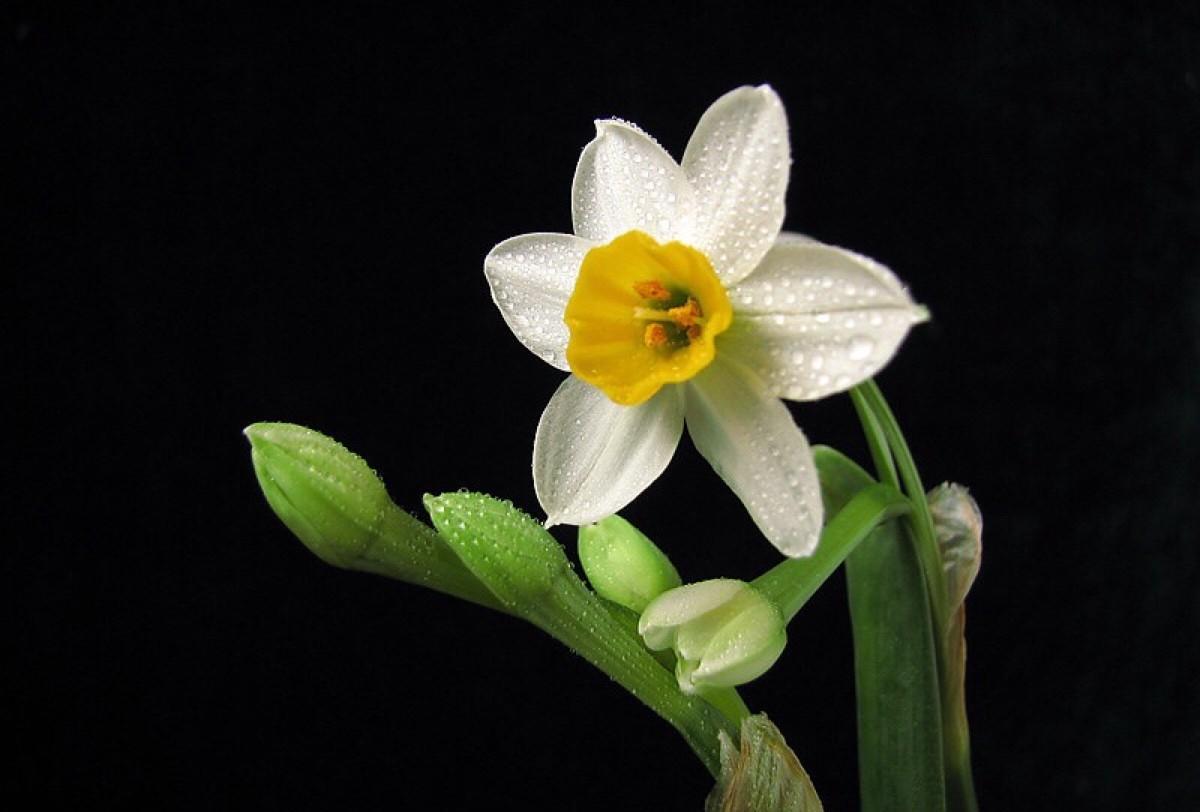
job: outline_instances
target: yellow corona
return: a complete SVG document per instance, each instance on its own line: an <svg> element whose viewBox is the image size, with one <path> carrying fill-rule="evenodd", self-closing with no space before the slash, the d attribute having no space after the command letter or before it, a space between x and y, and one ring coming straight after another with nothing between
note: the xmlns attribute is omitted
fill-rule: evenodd
<svg viewBox="0 0 1200 812"><path fill-rule="evenodd" d="M665 384L683 382L695 376L711 362L716 354L715 338L732 323L733 311L726 292L705 254L679 242L660 243L641 231L630 231L586 253L563 317L571 333L565 355L572 372L621 405L637 405L649 399Z"/></svg>

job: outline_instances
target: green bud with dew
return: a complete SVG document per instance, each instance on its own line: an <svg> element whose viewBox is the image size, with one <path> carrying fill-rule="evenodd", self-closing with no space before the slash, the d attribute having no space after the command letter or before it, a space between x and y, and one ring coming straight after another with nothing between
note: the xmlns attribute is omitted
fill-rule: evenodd
<svg viewBox="0 0 1200 812"><path fill-rule="evenodd" d="M494 595L476 578L436 532L392 503L381 479L363 459L329 437L305 427L283 423L256 423L243 430L250 442L253 467L268 504L288 528L320 559L337 567L373 573L434 589L490 608L503 609Z"/></svg>
<svg viewBox="0 0 1200 812"><path fill-rule="evenodd" d="M392 503L380 478L362 459L331 438L305 427L283 423L255 423L243 431L250 442L253 466L264 495L278 517L319 558L338 567L351 568L375 538Z"/></svg>
<svg viewBox="0 0 1200 812"><path fill-rule="evenodd" d="M652 600L668 590L681 586L682 582L675 568L665 554L647 537L633 525L618 515L613 515L593 524L580 526L578 533L578 552L582 567L590 583L599 596L640 614Z"/></svg>

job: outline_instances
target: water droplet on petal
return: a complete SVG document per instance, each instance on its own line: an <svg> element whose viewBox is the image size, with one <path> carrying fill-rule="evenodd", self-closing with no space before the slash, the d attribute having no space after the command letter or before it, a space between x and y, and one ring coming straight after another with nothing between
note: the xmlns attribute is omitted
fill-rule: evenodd
<svg viewBox="0 0 1200 812"><path fill-rule="evenodd" d="M851 341L848 350L848 355L850 359L858 361L864 360L870 356L874 349L874 341L866 336L856 336Z"/></svg>

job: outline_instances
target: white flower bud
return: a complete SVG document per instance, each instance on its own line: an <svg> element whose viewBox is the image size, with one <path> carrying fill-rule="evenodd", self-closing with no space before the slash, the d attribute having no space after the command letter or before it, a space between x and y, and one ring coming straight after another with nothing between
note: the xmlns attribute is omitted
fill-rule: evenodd
<svg viewBox="0 0 1200 812"><path fill-rule="evenodd" d="M685 586L665 592L647 606L639 621L639 633L651 650L673 649L677 657L676 674L681 690L690 694L709 687L731 687L751 681L767 671L779 657L786 643L786 624L779 610L749 584L731 579L716 579Z"/></svg>

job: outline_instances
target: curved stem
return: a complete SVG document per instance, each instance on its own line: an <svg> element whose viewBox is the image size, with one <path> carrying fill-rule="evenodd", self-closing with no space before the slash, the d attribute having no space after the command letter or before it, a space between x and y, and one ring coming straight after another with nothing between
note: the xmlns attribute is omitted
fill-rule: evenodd
<svg viewBox="0 0 1200 812"><path fill-rule="evenodd" d="M775 604L789 623L807 601L846 558L880 524L890 519L910 513L910 502L893 487L883 484L873 484L860 491L826 524L817 547L811 557L786 560L754 580L751 585Z"/></svg>
<svg viewBox="0 0 1200 812"><path fill-rule="evenodd" d="M740 728L742 720L752 714L750 710L735 688L708 688L700 691L698 695L714 708L722 713L736 728ZM599 597L599 602L603 607L632 640L644 648L644 643L637 631L639 615L632 610L608 600ZM676 659L674 652L668 649L661 651L649 651L650 655L669 673L674 674Z"/></svg>
<svg viewBox="0 0 1200 812"><path fill-rule="evenodd" d="M738 726L705 700L680 692L675 676L654 659L639 637L634 636L577 576L561 545L536 521L508 503L482 494L459 492L424 498L436 529L471 572L511 613L532 623L593 664L676 728L714 777L720 774L720 733L737 740Z"/></svg>
<svg viewBox="0 0 1200 812"><path fill-rule="evenodd" d="M741 722L751 715L751 711L735 688L708 688L700 690L699 696L719 711L736 726L740 729Z"/></svg>

